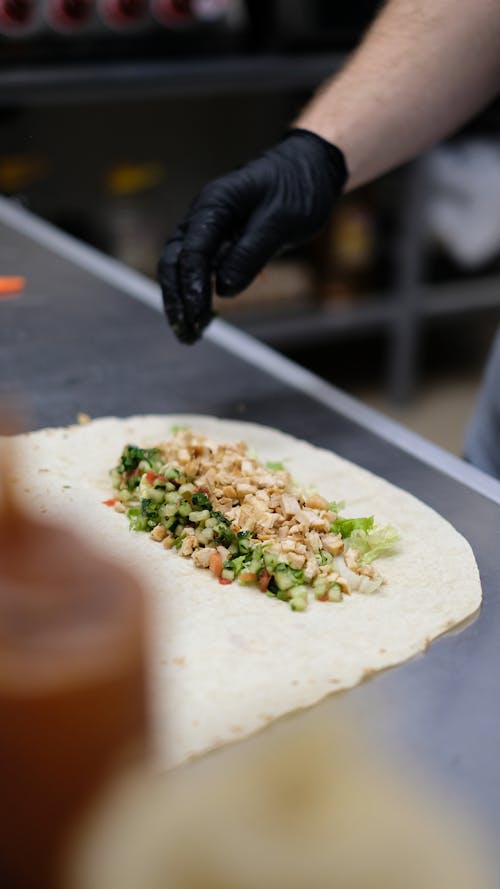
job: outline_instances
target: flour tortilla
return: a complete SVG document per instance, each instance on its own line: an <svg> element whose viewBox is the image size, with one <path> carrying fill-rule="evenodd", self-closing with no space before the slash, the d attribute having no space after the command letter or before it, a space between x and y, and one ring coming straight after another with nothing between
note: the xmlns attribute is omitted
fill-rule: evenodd
<svg viewBox="0 0 500 889"><path fill-rule="evenodd" d="M402 662L425 649L430 641L466 618L480 607L481 589L477 567L469 544L448 522L411 495L338 456L270 428L248 423L221 420L204 416L180 415L98 419L87 425L44 430L17 437L23 484L17 487L30 510L66 524L140 575L151 599L153 702L158 750L163 765L173 766L215 747L249 735L283 714L314 704L330 693L354 686L368 674ZM345 515L375 515L376 522L394 524L402 534L398 551L376 562L388 581L375 595L354 594L335 604L312 602L306 612L294 613L288 605L237 584L222 587L209 572L194 568L192 562L150 540L146 534L129 532L127 519L101 503L112 495L108 473L127 443L150 447L171 437L173 424L183 424L220 442L243 440L264 460L282 460L301 486L314 485L327 499L346 501Z"/></svg>

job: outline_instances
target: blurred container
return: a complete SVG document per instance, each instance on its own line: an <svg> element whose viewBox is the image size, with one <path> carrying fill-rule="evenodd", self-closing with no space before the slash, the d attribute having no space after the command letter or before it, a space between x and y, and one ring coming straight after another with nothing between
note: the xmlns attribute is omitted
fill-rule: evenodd
<svg viewBox="0 0 500 889"><path fill-rule="evenodd" d="M103 207L104 211L103 228L108 232L112 254L126 264L148 275L155 275L163 234L163 227L157 218L154 188L165 178L165 169L161 163L153 162L144 163L124 162L115 165L107 173L105 179L106 200Z"/></svg>
<svg viewBox="0 0 500 889"><path fill-rule="evenodd" d="M127 764L143 761L148 748L148 715L145 672L145 626L142 594L137 582L122 569L104 560L66 530L36 521L16 507L10 491L5 491L0 506L0 867L1 886L10 889L60 889L58 874L68 842L98 795ZM0 466L4 480L6 466Z"/></svg>
<svg viewBox="0 0 500 889"><path fill-rule="evenodd" d="M318 295L323 302L350 302L367 292L373 285L374 268L377 258L376 221L373 208L361 197L348 197L342 203L333 216L328 227L318 241L316 269L318 274Z"/></svg>

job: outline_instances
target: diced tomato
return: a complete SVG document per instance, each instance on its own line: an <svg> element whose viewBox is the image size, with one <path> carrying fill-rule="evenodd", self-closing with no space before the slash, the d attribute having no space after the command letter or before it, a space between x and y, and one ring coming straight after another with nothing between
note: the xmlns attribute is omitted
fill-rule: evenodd
<svg viewBox="0 0 500 889"><path fill-rule="evenodd" d="M271 578L271 576L267 569L263 568L260 573L259 578L259 588L261 592L266 592L268 588Z"/></svg>
<svg viewBox="0 0 500 889"><path fill-rule="evenodd" d="M223 567L223 562L221 554L217 552L211 554L209 561L209 569L216 577L220 578L222 573Z"/></svg>
<svg viewBox="0 0 500 889"><path fill-rule="evenodd" d="M149 484L153 484L156 480L161 480L162 482L166 482L167 480L163 475L152 472L154 471L149 471L147 472L146 473L146 479Z"/></svg>
<svg viewBox="0 0 500 889"><path fill-rule="evenodd" d="M251 583L257 581L257 576L255 573L251 572L244 572L239 575L239 580L243 583Z"/></svg>
<svg viewBox="0 0 500 889"><path fill-rule="evenodd" d="M329 601L328 595L329 594L325 593L322 595L317 597L317 601L321 601L324 602Z"/></svg>
<svg viewBox="0 0 500 889"><path fill-rule="evenodd" d="M220 577L219 579L219 583L222 585L227 585L232 583L234 581Z"/></svg>
<svg viewBox="0 0 500 889"><path fill-rule="evenodd" d="M118 501L119 503L119 497L115 497L102 501L103 504L110 507L115 505Z"/></svg>

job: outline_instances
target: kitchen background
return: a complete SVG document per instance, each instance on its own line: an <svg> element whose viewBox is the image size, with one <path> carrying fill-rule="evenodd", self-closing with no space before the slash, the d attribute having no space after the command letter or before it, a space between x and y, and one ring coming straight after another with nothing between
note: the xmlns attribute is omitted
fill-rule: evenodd
<svg viewBox="0 0 500 889"><path fill-rule="evenodd" d="M372 0L269 0L43 0L0 0L0 190L68 231L154 277L160 248L199 188L212 177L242 163L278 139L318 83L341 65L378 7ZM275 260L244 295L235 300L217 300L219 313L339 385L458 454L490 344L500 317L500 110L495 104L449 142L404 168L341 200L326 231L311 245Z"/></svg>

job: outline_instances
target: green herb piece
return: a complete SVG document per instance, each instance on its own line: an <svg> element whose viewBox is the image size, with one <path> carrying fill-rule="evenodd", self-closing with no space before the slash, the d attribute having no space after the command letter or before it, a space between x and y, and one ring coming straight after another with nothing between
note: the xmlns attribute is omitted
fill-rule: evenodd
<svg viewBox="0 0 500 889"><path fill-rule="evenodd" d="M221 512L217 511L213 511L213 517L217 519L219 523L227 525L228 527L230 526L230 522Z"/></svg>
<svg viewBox="0 0 500 889"><path fill-rule="evenodd" d="M159 504L152 499L148 498L143 498L141 501L141 514L146 520L146 528L154 528L160 521L159 508Z"/></svg>
<svg viewBox="0 0 500 889"><path fill-rule="evenodd" d="M185 431L189 430L189 426L181 424L175 424L170 427L172 435L176 435L179 431Z"/></svg>
<svg viewBox="0 0 500 889"><path fill-rule="evenodd" d="M143 449L133 445L127 445L123 450L118 469L122 472L131 472L138 468L139 464L143 461L147 463L149 467L152 467L153 463L160 453L158 448L148 449Z"/></svg>
<svg viewBox="0 0 500 889"><path fill-rule="evenodd" d="M333 512L338 514L345 506L345 501L331 501L328 505L329 511Z"/></svg>
<svg viewBox="0 0 500 889"><path fill-rule="evenodd" d="M265 465L266 469L270 470L271 471L284 471L285 467L283 463L278 461L267 461Z"/></svg>
<svg viewBox="0 0 500 889"><path fill-rule="evenodd" d="M199 509L207 509L211 510L212 505L210 500L206 493L201 491L193 493L191 503L192 501L192 505Z"/></svg>

